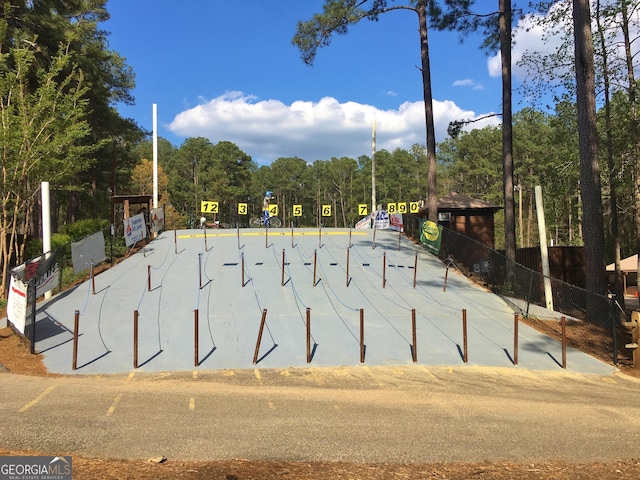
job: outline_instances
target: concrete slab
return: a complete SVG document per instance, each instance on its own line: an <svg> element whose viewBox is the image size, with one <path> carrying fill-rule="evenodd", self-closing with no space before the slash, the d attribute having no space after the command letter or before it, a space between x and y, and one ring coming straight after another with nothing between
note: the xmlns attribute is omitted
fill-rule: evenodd
<svg viewBox="0 0 640 480"><path fill-rule="evenodd" d="M463 365L462 309L467 311L469 364L560 371L561 344L522 324L519 328L519 366L513 366L513 310L497 296L482 289L454 270L449 270L446 293L443 289L445 270L443 262L395 232L365 230L331 229L271 229L207 230L188 230L164 232L139 253L95 277L95 295L90 280L39 305L37 312L37 350L41 353L50 372L72 373L74 311L79 311L78 374L123 373L133 369L134 310L138 312L138 366L143 372L200 369L279 368L306 366L306 311L310 308L312 356L309 366L339 366L360 364L360 309L364 318L365 365L411 365L413 344L410 312L415 308L418 362L427 365ZM568 371L608 374L615 368L571 348L567 353ZM256 365L253 361L262 314L266 310L266 321ZM194 363L195 310L199 317L198 367Z"/></svg>

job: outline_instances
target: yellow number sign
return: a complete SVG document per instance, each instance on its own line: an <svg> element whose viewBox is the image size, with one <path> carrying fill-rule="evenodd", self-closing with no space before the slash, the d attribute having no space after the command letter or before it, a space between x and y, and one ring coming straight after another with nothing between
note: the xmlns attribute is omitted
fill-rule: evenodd
<svg viewBox="0 0 640 480"><path fill-rule="evenodd" d="M330 217L331 215L331 209L332 211L331 205L322 205L322 216L325 217Z"/></svg>
<svg viewBox="0 0 640 480"><path fill-rule="evenodd" d="M395 203L388 203L387 205L389 214L395 214L397 210L397 204Z"/></svg>
<svg viewBox="0 0 640 480"><path fill-rule="evenodd" d="M248 207L247 203L238 203L238 214L241 215L246 215L248 212Z"/></svg>
<svg viewBox="0 0 640 480"><path fill-rule="evenodd" d="M368 208L367 204L359 204L358 206L358 210L359 216L366 216L368 213Z"/></svg>
<svg viewBox="0 0 640 480"><path fill-rule="evenodd" d="M201 212L204 213L208 213L217 214L218 212L219 204L216 200L216 202L212 201L201 201Z"/></svg>
<svg viewBox="0 0 640 480"><path fill-rule="evenodd" d="M277 216L278 214L278 205L276 204L272 204L274 205L269 205L269 209L268 209L270 217L271 216Z"/></svg>
<svg viewBox="0 0 640 480"><path fill-rule="evenodd" d="M296 204L297 205L293 205L293 216L300 217L302 216L302 210L303 212L302 205Z"/></svg>
<svg viewBox="0 0 640 480"><path fill-rule="evenodd" d="M413 201L411 202L410 203L410 213L414 214L419 212L419 202L415 202Z"/></svg>
<svg viewBox="0 0 640 480"><path fill-rule="evenodd" d="M398 213L402 214L406 214L407 212L407 203L405 202L401 202L397 204L398 209Z"/></svg>

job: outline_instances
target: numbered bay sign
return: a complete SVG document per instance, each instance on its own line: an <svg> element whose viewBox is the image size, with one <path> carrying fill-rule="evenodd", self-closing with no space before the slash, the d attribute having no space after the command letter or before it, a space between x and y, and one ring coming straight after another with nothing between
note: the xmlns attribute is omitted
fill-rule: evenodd
<svg viewBox="0 0 640 480"><path fill-rule="evenodd" d="M274 205L269 205L268 211L270 216L277 216L278 214L278 205L276 204L272 204Z"/></svg>
<svg viewBox="0 0 640 480"><path fill-rule="evenodd" d="M331 205L322 205L322 216L325 217L330 217L331 215L331 209L332 211Z"/></svg>
<svg viewBox="0 0 640 480"><path fill-rule="evenodd" d="M297 217L301 217L303 212L302 205L296 204L297 205L293 205L293 216Z"/></svg>
<svg viewBox="0 0 640 480"><path fill-rule="evenodd" d="M397 212L401 214L406 214L408 210L407 209L407 203L405 202L399 202L397 205Z"/></svg>
<svg viewBox="0 0 640 480"><path fill-rule="evenodd" d="M391 214L395 214L397 211L397 204L395 203L388 203L387 205L388 213Z"/></svg>
<svg viewBox="0 0 640 480"><path fill-rule="evenodd" d="M206 213L217 214L218 212L219 206L219 202L215 201L201 201L201 211L202 213Z"/></svg>
<svg viewBox="0 0 640 480"><path fill-rule="evenodd" d="M415 202L413 201L411 202L410 203L410 213L414 214L419 212L419 202Z"/></svg>
<svg viewBox="0 0 640 480"><path fill-rule="evenodd" d="M368 205L366 204L359 204L358 207L358 212L359 216L366 216L368 213Z"/></svg>
<svg viewBox="0 0 640 480"><path fill-rule="evenodd" d="M248 211L248 207L247 203L238 203L238 214L241 215L247 215Z"/></svg>

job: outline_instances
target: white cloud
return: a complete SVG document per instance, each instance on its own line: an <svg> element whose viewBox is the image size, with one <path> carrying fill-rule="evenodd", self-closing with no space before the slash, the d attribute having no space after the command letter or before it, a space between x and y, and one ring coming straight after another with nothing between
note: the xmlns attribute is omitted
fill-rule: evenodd
<svg viewBox="0 0 640 480"><path fill-rule="evenodd" d="M479 90L483 90L484 88L481 84L477 84L474 79L466 78L468 79L463 79L454 81L453 84L454 87L472 87L472 90L476 91Z"/></svg>
<svg viewBox="0 0 640 480"><path fill-rule="evenodd" d="M426 140L423 102L404 102L395 110L381 110L371 105L349 102L341 103L333 97L325 97L317 102L299 100L287 105L277 100L258 100L241 92L229 92L216 98L201 103L178 114L168 126L174 134L185 137L205 137L216 143L223 140L230 140L260 163L268 163L280 157L290 157L297 156L308 161L327 160L332 157L370 155L372 120L376 119L377 148L391 151L397 147L407 148L416 143L424 145ZM480 116L471 111L464 110L451 101L434 101L434 114L436 126L436 141L445 141L447 128L450 121L462 119L473 119ZM480 127L498 121L489 119L473 126Z"/></svg>

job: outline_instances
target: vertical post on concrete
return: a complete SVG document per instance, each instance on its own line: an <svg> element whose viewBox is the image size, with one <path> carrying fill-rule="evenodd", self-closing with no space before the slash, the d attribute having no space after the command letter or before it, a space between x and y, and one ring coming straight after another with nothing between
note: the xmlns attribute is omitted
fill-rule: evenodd
<svg viewBox="0 0 640 480"><path fill-rule="evenodd" d="M77 359L78 343L79 321L80 312L77 310L75 310L74 322L73 341L73 351L72 366L72 370L77 370Z"/></svg>
<svg viewBox="0 0 640 480"><path fill-rule="evenodd" d="M283 249L282 252L282 259L281 278L281 286L284 287L285 283L284 284L285 270L285 249Z"/></svg>
<svg viewBox="0 0 640 480"><path fill-rule="evenodd" d="M416 288L417 272L418 254L418 253L415 254L414 263L414 269L413 284L413 288Z"/></svg>
<svg viewBox="0 0 640 480"><path fill-rule="evenodd" d="M311 327L310 323L311 319L311 310L308 306L306 309L306 357L307 363L311 363Z"/></svg>
<svg viewBox="0 0 640 480"><path fill-rule="evenodd" d="M374 221L374 225L372 239L372 249L375 249L375 245L376 233L375 218Z"/></svg>
<svg viewBox="0 0 640 480"><path fill-rule="evenodd" d="M208 251L207 236L207 229L206 224L205 222L203 230L204 234L204 238L205 252Z"/></svg>
<svg viewBox="0 0 640 480"><path fill-rule="evenodd" d="M138 310L134 310L133 340L134 345L133 360L133 367L137 369L138 367L138 321L139 315Z"/></svg>
<svg viewBox="0 0 640 480"><path fill-rule="evenodd" d="M352 230L350 227L349 232L349 243L348 247L351 248L352 244Z"/></svg>
<svg viewBox="0 0 640 480"><path fill-rule="evenodd" d="M346 261L346 287L349 287L349 274L350 254L350 250L348 247L346 251L347 256Z"/></svg>
<svg viewBox="0 0 640 480"><path fill-rule="evenodd" d="M269 227L268 223L265 227L265 248L268 248L268 237Z"/></svg>
<svg viewBox="0 0 640 480"><path fill-rule="evenodd" d="M152 291L151 290L151 267L152 266L148 265L147 272L147 282L148 292Z"/></svg>
<svg viewBox="0 0 640 480"><path fill-rule="evenodd" d="M443 292L446 292L447 284L448 272L449 268L449 264L448 263L445 272L444 284L443 288Z"/></svg>
<svg viewBox="0 0 640 480"><path fill-rule="evenodd" d="M402 232L400 229L398 232L398 251L402 250L401 249L401 242Z"/></svg>
<svg viewBox="0 0 640 480"><path fill-rule="evenodd" d="M314 254L313 277L313 285L315 288L317 281L316 283L317 265L317 250L314 250Z"/></svg>
<svg viewBox="0 0 640 480"><path fill-rule="evenodd" d="M96 292L95 289L95 285L94 266L94 262L92 258L91 260L90 268L90 272L92 287L92 293L94 296Z"/></svg>
<svg viewBox="0 0 640 480"><path fill-rule="evenodd" d="M199 366L199 310L195 308L194 313L194 366L197 367Z"/></svg>
<svg viewBox="0 0 640 480"><path fill-rule="evenodd" d="M261 321L258 336L255 350L253 360L253 364L256 364L258 362L258 358L261 341L266 320L267 311L266 307L265 309L263 309Z"/></svg>
<svg viewBox="0 0 640 480"><path fill-rule="evenodd" d="M515 312L514 315L514 356L513 361L515 366L516 365L518 364L518 346L519 348L518 339L518 338L519 316L517 312Z"/></svg>
<svg viewBox="0 0 640 480"><path fill-rule="evenodd" d="M382 284L382 288L385 288L386 286L386 251L383 256L383 267Z"/></svg>
<svg viewBox="0 0 640 480"><path fill-rule="evenodd" d="M466 309L462 309L463 331L463 359L464 363L468 363L468 355L467 332L467 313Z"/></svg>
<svg viewBox="0 0 640 480"><path fill-rule="evenodd" d="M202 255L200 252L198 255L198 262L199 266L198 270L199 276L199 287L201 290L202 286L202 265L201 267L202 261Z"/></svg>
<svg viewBox="0 0 640 480"><path fill-rule="evenodd" d="M293 221L291 221L291 245L293 249L295 247L294 242L294 228Z"/></svg>
<svg viewBox="0 0 640 480"><path fill-rule="evenodd" d="M365 354L364 331L364 309L361 308L359 311L360 317L360 363L364 363L365 359Z"/></svg>
<svg viewBox="0 0 640 480"><path fill-rule="evenodd" d="M244 251L241 255L241 261L242 279L242 287L244 287L246 283L245 282L245 268L244 255Z"/></svg>
<svg viewBox="0 0 640 480"><path fill-rule="evenodd" d="M322 247L322 226L320 223L318 233L319 234L318 237L319 242L318 247L320 250Z"/></svg>
<svg viewBox="0 0 640 480"><path fill-rule="evenodd" d="M535 194L537 219L538 219L539 235L542 270L546 304L547 309L553 310L553 300L549 259L549 253L547 245L546 230L541 186L535 186L534 190Z"/></svg>
<svg viewBox="0 0 640 480"><path fill-rule="evenodd" d="M412 335L413 347L412 352L413 362L416 363L417 361L417 339L416 316L416 312L415 308L411 310L412 322Z"/></svg>
<svg viewBox="0 0 640 480"><path fill-rule="evenodd" d="M237 236L237 241L238 249L240 249L241 248L240 243L240 232L239 223L236 224Z"/></svg>
<svg viewBox="0 0 640 480"><path fill-rule="evenodd" d="M174 230L174 253L177 254L177 230Z"/></svg>
<svg viewBox="0 0 640 480"><path fill-rule="evenodd" d="M567 368L567 364L566 353L567 346L566 325L566 317L562 315L561 320L561 325L562 347L562 368L565 369Z"/></svg>

